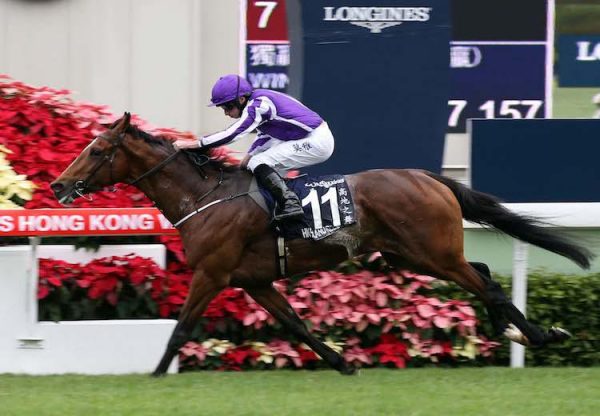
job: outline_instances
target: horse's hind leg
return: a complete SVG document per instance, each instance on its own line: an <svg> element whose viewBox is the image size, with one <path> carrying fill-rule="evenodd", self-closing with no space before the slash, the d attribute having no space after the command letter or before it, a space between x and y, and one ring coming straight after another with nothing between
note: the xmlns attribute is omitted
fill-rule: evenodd
<svg viewBox="0 0 600 416"><path fill-rule="evenodd" d="M493 301L491 302L484 302L488 316L489 317L496 336L502 335L508 326L508 322L502 313L498 308L492 306ZM492 281L491 274L488 266L484 263L472 262L468 262L477 272L479 276L484 282L487 287L496 285L500 286L496 282ZM499 287L490 291L499 294L494 297L499 297L497 301L503 302L506 297L501 287Z"/></svg>
<svg viewBox="0 0 600 416"><path fill-rule="evenodd" d="M559 328L552 328L547 332L542 331L539 327L529 322L507 296L499 283L493 280L488 267L482 263L474 263L468 264L463 260L452 267L448 266L445 267L432 263L419 268L419 272L430 274L441 279L453 281L463 288L476 296L484 302L493 326L496 331L503 331L508 338L514 341L525 345L542 346L549 343L560 342L570 337L567 332ZM394 266L394 255L385 253L383 257ZM507 322L512 322L518 331L512 328L506 330Z"/></svg>
<svg viewBox="0 0 600 416"><path fill-rule="evenodd" d="M506 295L499 283L493 280L488 267L483 263L466 264L458 271L451 271L446 274L448 278L469 291L469 285L464 284L465 276L472 281L473 272L479 277L483 284L483 293L472 292L481 298L485 304L490 314L490 319L498 321L494 325L495 329L505 328L504 333L509 339L524 345L530 345L540 347L547 344L555 342L560 342L570 337L569 333L559 328L552 328L547 332L545 332L537 326L528 321L523 314L512 302ZM506 321L513 323L518 330L511 326L506 328Z"/></svg>
<svg viewBox="0 0 600 416"><path fill-rule="evenodd" d="M343 357L325 344L315 338L308 330L306 326L293 309L285 297L278 292L271 284L267 286L244 288L253 299L270 313L283 325L301 340L307 344L311 349L326 361L329 365L343 374L350 375L355 373L355 368L351 366L345 361Z"/></svg>
<svg viewBox="0 0 600 416"><path fill-rule="evenodd" d="M472 270L468 273L455 275L460 277L459 279L455 278L443 268L440 268L436 263L435 270L432 270L432 266L425 266L418 271L425 274L430 274L441 279L454 281L464 289L473 294L483 301L496 336L503 334L508 325L502 311L496 306L508 301L501 288L497 282L492 281L490 272L488 266L483 263L469 263L466 267ZM396 267L411 267L398 256L391 253L383 253L384 257L389 264Z"/></svg>
<svg viewBox="0 0 600 416"><path fill-rule="evenodd" d="M542 346L549 343L561 342L567 339L571 336L568 332L560 328L552 328L546 333L538 327L527 320L523 314L512 302L505 294L500 284L492 279L488 266L483 263L470 263L485 283L487 299L486 306L490 315L496 314L500 316L505 334L508 338L514 341L525 345ZM519 329L521 333L513 328L506 328L504 316Z"/></svg>

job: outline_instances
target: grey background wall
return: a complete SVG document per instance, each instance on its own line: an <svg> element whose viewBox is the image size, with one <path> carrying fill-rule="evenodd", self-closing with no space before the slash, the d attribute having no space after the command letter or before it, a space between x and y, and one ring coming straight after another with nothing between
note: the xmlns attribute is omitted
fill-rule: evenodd
<svg viewBox="0 0 600 416"><path fill-rule="evenodd" d="M108 105L116 112L131 111L157 125L191 131L197 133L214 131L225 126L227 121L219 110L206 107L212 83L223 73L237 72L239 65L240 11L239 0L50 0L43 1L0 0L0 72L23 82L73 90L75 99Z"/></svg>

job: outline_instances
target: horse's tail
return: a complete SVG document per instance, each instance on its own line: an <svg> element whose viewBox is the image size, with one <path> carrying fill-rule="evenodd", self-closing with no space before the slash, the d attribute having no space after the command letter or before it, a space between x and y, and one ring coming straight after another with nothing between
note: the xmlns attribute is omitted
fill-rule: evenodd
<svg viewBox="0 0 600 416"><path fill-rule="evenodd" d="M453 193L461 206L463 218L469 221L495 228L513 237L555 253L570 259L583 268L588 269L591 261L595 256L591 251L575 243L568 238L543 226L543 222L539 219L514 213L502 206L499 200L493 196L473 190L449 178L428 172L429 176L448 187Z"/></svg>

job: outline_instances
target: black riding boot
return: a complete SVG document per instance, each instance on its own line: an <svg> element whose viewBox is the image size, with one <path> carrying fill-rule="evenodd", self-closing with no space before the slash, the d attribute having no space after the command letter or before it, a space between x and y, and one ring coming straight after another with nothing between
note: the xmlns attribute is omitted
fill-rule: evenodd
<svg viewBox="0 0 600 416"><path fill-rule="evenodd" d="M283 178L281 178L277 172L269 166L265 164L261 164L254 169L254 174L259 184L268 190L276 200L277 204L275 219L278 220L304 216L303 211L300 201L295 193L288 188Z"/></svg>

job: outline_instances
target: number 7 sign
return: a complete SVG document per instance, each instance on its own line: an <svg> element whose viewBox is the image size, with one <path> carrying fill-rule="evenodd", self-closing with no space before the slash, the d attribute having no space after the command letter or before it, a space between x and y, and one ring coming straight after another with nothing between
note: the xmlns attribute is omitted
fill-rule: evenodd
<svg viewBox="0 0 600 416"><path fill-rule="evenodd" d="M274 41L288 41L287 21L285 0L270 1L260 0L247 0L246 25L247 29L246 40L250 42L255 41L273 42Z"/></svg>

